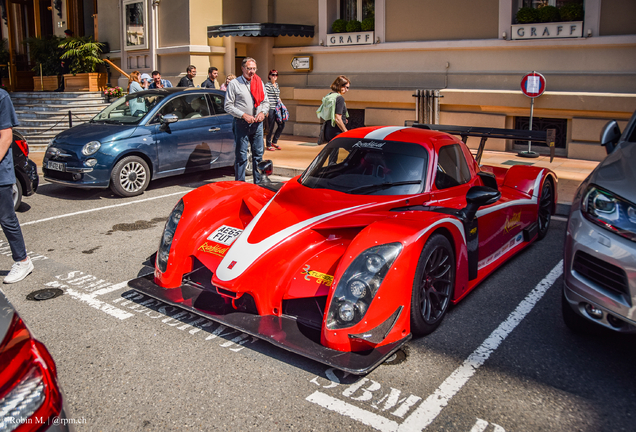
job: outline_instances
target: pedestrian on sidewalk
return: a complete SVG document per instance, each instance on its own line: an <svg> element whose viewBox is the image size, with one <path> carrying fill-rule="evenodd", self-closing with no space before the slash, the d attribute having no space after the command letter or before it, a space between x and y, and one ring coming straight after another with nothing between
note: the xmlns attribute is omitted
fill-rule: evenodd
<svg viewBox="0 0 636 432"><path fill-rule="evenodd" d="M269 103L269 112L267 118L268 129L266 139L266 149L270 151L277 150L281 150L281 147L277 143L285 126L285 121L282 116L280 120L277 119L277 111L282 110L282 102L280 98L280 89L277 83L278 73L276 69L271 69L268 75L269 82L265 85L266 93ZM277 124L276 131L274 134L274 128Z"/></svg>
<svg viewBox="0 0 636 432"><path fill-rule="evenodd" d="M349 117L346 106L344 95L350 88L350 81L346 76L342 75L337 77L331 86L331 92L322 99L322 104L316 112L319 118L326 122L320 127L324 127L324 142L329 142L340 133L348 131L346 125L348 122L347 117Z"/></svg>
<svg viewBox="0 0 636 432"><path fill-rule="evenodd" d="M201 85L202 88L205 88L220 89L220 86L217 80L218 74L218 70L217 68L213 66L208 69L208 77Z"/></svg>
<svg viewBox="0 0 636 432"><path fill-rule="evenodd" d="M150 89L161 88L169 88L173 87L172 84L169 80L163 79L162 80L161 75L159 71L156 70L152 72L152 82L149 87Z"/></svg>
<svg viewBox="0 0 636 432"><path fill-rule="evenodd" d="M4 89L0 89L0 209L0 225L10 246L14 263L9 273L4 279L5 285L21 281L33 271L34 265L28 256L20 225L14 209L13 196L13 186L16 182L11 145L13 141L13 133L12 128L18 125L17 117L9 95Z"/></svg>
<svg viewBox="0 0 636 432"><path fill-rule="evenodd" d="M189 65L186 70L186 76L182 77L178 84L177 83L177 87L195 87L193 81L194 77L196 77L196 67L193 65Z"/></svg>
<svg viewBox="0 0 636 432"><path fill-rule="evenodd" d="M145 73L142 73L140 77L140 83L143 90L147 90L152 80L149 74Z"/></svg>
<svg viewBox="0 0 636 432"><path fill-rule="evenodd" d="M258 163L262 160L263 150L263 121L269 110L269 103L265 94L265 87L260 77L256 74L257 68L256 61L250 57L246 57L242 63L242 75L229 83L226 93L225 106L225 111L234 117L232 129L235 137L235 177L236 181L245 181L248 147L251 147L252 154L253 178L255 184L260 183L261 176L257 169Z"/></svg>
<svg viewBox="0 0 636 432"><path fill-rule="evenodd" d="M131 72L130 76L127 90L129 94L132 93L143 90L143 87L141 86L140 79L141 74L139 71L135 70L136 71Z"/></svg>
<svg viewBox="0 0 636 432"><path fill-rule="evenodd" d="M226 79L224 83L220 86L220 90L227 91L227 87L232 80L237 78L236 77L234 74L230 74L226 76Z"/></svg>

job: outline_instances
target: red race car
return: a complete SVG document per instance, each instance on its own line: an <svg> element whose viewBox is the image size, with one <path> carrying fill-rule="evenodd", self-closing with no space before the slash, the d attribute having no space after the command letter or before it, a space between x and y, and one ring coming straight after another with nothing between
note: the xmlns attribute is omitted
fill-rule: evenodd
<svg viewBox="0 0 636 432"><path fill-rule="evenodd" d="M480 166L463 141L449 134L415 124L419 127L364 127L344 133L328 143L304 173L282 184L268 183L222 182L205 185L185 195L176 205L167 222L157 254L154 274L133 280L128 284L134 289L325 364L356 374L364 374L376 367L413 336L427 335L438 327L450 305L458 302L500 265L534 241L545 237L556 203L557 176L548 169L522 165L505 168ZM473 130L454 132L464 136L501 137L513 131L485 129L478 133ZM271 161L264 161L258 168L271 174Z"/></svg>

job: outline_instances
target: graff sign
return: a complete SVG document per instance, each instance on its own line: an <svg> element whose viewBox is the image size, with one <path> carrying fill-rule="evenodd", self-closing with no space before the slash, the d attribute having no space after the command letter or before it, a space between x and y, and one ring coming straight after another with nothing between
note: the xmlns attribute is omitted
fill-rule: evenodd
<svg viewBox="0 0 636 432"><path fill-rule="evenodd" d="M374 31L369 31L367 32L359 32L345 33L331 34L327 35L327 45L330 46L363 45L366 44L374 44Z"/></svg>

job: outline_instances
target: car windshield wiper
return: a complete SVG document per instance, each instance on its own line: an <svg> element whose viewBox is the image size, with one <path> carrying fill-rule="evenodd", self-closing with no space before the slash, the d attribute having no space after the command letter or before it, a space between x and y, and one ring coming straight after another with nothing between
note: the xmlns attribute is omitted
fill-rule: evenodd
<svg viewBox="0 0 636 432"><path fill-rule="evenodd" d="M101 121L110 124L122 124L124 123L118 120L108 119L101 119L97 121Z"/></svg>
<svg viewBox="0 0 636 432"><path fill-rule="evenodd" d="M388 188L396 186L408 185L417 184L421 184L423 180L413 180L409 181L388 182L372 185L368 185L357 187L346 192L353 193L368 190L379 190Z"/></svg>

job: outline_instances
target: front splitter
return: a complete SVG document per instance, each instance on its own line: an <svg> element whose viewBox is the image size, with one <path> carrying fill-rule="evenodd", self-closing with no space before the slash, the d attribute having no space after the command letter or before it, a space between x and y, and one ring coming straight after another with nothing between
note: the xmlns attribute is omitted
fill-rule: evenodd
<svg viewBox="0 0 636 432"><path fill-rule="evenodd" d="M325 347L304 335L297 321L292 318L269 315L263 316L237 311L225 303L224 298L215 292L187 283L177 288L166 289L155 284L153 273L129 281L128 286L146 295L197 314L224 325L266 341L276 346L332 367L357 375L367 374L381 364L403 345L411 339L411 333L401 340L364 352L342 352Z"/></svg>

